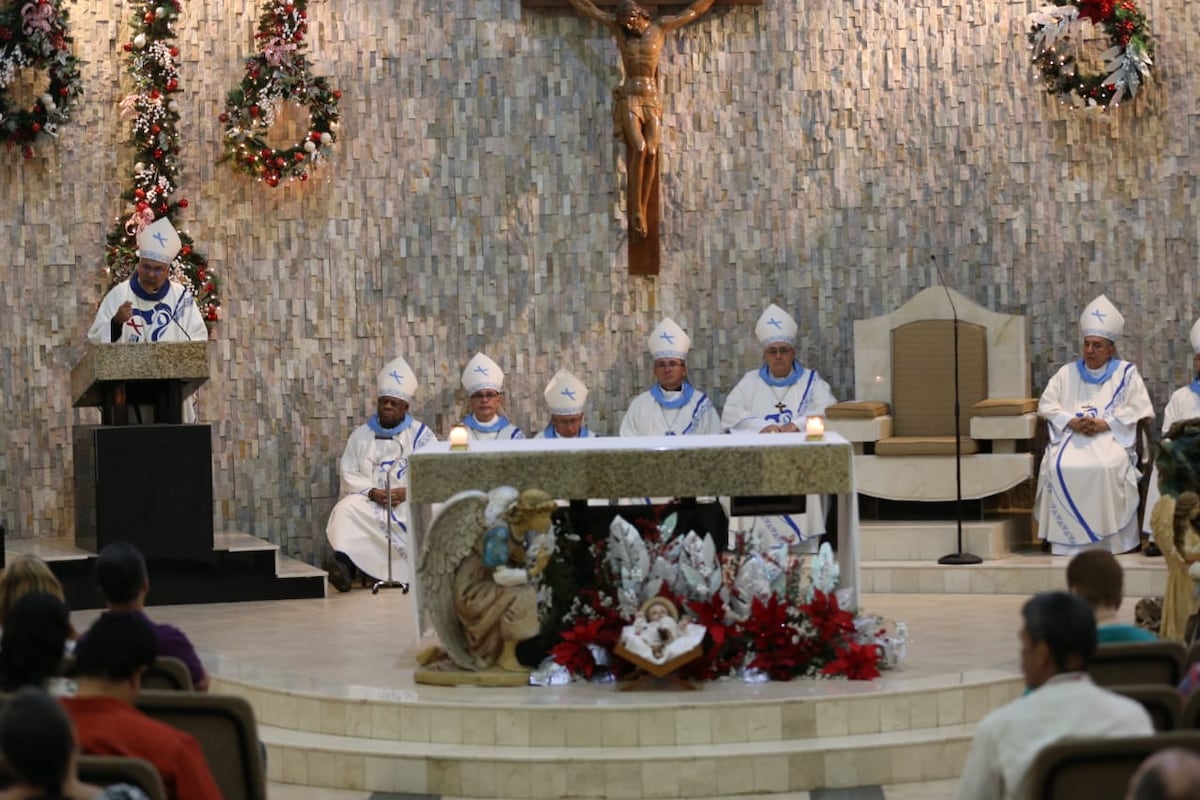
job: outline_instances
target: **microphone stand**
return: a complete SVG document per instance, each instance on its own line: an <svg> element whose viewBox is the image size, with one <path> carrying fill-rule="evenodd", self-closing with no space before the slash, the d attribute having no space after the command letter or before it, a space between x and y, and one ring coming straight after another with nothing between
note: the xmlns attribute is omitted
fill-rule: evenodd
<svg viewBox="0 0 1200 800"><path fill-rule="evenodd" d="M944 555L936 561L941 565L972 565L982 563L982 559L977 555L964 551L963 544L962 478L961 469L962 456L961 451L961 419L959 373L959 321L950 291L941 274L935 256L930 256L951 308L953 320L954 394L954 419L955 449L957 548L956 552Z"/></svg>
<svg viewBox="0 0 1200 800"><path fill-rule="evenodd" d="M387 575L386 580L377 580L371 590L373 595L378 595L380 588L400 588L404 594L409 593L409 582L393 580L393 561L394 549L391 537L392 531L391 478L390 465L385 472L385 490L387 494L387 503L385 507L386 521Z"/></svg>

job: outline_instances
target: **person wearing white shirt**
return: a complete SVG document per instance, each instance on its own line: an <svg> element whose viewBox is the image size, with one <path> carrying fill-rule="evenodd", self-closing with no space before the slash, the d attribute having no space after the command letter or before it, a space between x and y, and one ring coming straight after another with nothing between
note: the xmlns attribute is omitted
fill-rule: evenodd
<svg viewBox="0 0 1200 800"><path fill-rule="evenodd" d="M1096 648L1097 636L1094 614L1084 598L1065 592L1045 592L1030 598L1022 608L1023 626L1020 633L1022 670L1029 692L986 716L979 722L957 791L958 800L1026 800L1035 788L1028 785L1029 769L1041 749L1064 738L1154 735L1154 727L1147 711L1140 703L1095 685L1085 671Z"/></svg>

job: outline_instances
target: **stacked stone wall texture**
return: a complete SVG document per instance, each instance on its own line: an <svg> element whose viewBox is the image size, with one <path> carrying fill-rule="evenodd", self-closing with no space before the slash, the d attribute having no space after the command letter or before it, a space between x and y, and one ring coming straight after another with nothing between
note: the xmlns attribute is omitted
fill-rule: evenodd
<svg viewBox="0 0 1200 800"><path fill-rule="evenodd" d="M779 302L801 321L801 356L848 399L853 386L852 321L892 309L936 279L929 256L937 256L947 283L989 308L1031 317L1033 392L1078 348L1077 317L1085 302L1105 291L1127 317L1120 353L1139 363L1158 408L1189 375L1187 331L1197 314L1200 175L1197 111L1200 6L1183 0L1140 0L1158 41L1154 81L1131 105L1107 114L1070 112L1031 85L1024 21L1036 0L770 0L758 7L719 7L668 40L661 61L664 101L662 274L630 278L625 269L623 154L611 131L610 90L620 77L616 47L602 27L571 12L523 9L517 0L311 0L309 43L313 67L343 90L343 122L336 160L313 181L270 190L216 164L223 130L217 118L253 47L255 3L187 0L178 28L183 84L183 222L224 280L224 318L217 329L213 378L201 393L201 420L213 423L217 529L253 532L306 559L319 556L326 517L338 494L336 463L348 434L372 409L376 370L396 353L408 356L424 382L413 410L443 436L464 407L458 372L475 351L484 350L506 368L510 416L529 430L546 424L540 390L556 369L567 365L591 386L589 425L613 433L628 402L650 379L644 337L663 314L675 317L692 334L691 375L720 402L743 372L758 364L752 326L766 302ZM73 532L71 427L98 416L71 408L68 377L103 289L103 245L132 165L118 103L131 87L120 63L130 9L110 0L68 2L87 93L72 123L31 161L0 153L0 381L0 520L14 537L58 537ZM154 464L129 464L130 477L158 491Z"/></svg>

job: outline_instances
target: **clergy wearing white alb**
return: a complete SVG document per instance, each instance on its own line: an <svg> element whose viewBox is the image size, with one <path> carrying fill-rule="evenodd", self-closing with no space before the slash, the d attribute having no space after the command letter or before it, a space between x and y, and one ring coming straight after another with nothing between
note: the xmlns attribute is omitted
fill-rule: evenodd
<svg viewBox="0 0 1200 800"><path fill-rule="evenodd" d="M409 406L418 387L416 376L403 357L397 357L380 371L377 383L377 412L351 434L340 461L341 497L331 513L326 530L329 543L338 560L326 562L325 567L335 588L347 592L350 587L350 576L355 570L375 578L386 578L390 561L392 579L410 582L412 573L409 545L410 514L407 497L409 455L438 440L436 435L422 423L413 419ZM390 529L392 549L386 545Z"/></svg>
<svg viewBox="0 0 1200 800"><path fill-rule="evenodd" d="M588 429L584 421L584 409L589 391L585 384L565 368L560 368L544 388L543 396L550 411L551 421L547 427L536 434L533 438L589 438L597 435Z"/></svg>
<svg viewBox="0 0 1200 800"><path fill-rule="evenodd" d="M1165 408L1163 414L1162 435L1166 435L1172 425L1179 421L1200 418L1200 318L1192 326L1189 337L1191 347L1193 351L1192 381L1174 391ZM1158 484L1158 470L1155 464L1150 480L1145 505L1146 511L1143 522L1143 531L1149 534L1153 542L1153 532L1151 528L1151 511L1161 496Z"/></svg>
<svg viewBox="0 0 1200 800"><path fill-rule="evenodd" d="M1048 383L1040 399L1037 414L1048 422L1050 440L1041 462L1034 512L1040 538L1050 541L1052 553L1070 555L1086 547L1104 547L1117 554L1138 548L1137 510L1139 498L1135 445L1139 420L1154 418L1153 406L1136 365L1115 357L1115 342L1124 331L1124 318L1103 294L1086 307L1079 321L1083 338L1083 357L1060 368Z"/></svg>
<svg viewBox="0 0 1200 800"><path fill-rule="evenodd" d="M728 396L721 417L722 426L732 434L751 433L795 435L804 432L807 416L823 416L826 407L836 402L828 383L814 370L807 369L796 359L795 340L798 327L792 316L775 304L770 304L760 317L754 332L763 349L763 363L760 368L746 373ZM824 533L828 500L820 495L808 495L803 514L762 515L731 520L731 526L741 535L765 536L764 545L785 544L810 552L816 552L820 535Z"/></svg>
<svg viewBox="0 0 1200 800"><path fill-rule="evenodd" d="M512 423L503 413L504 394L503 389L505 374L496 362L480 351L468 363L461 376L461 385L468 396L469 412L461 422L468 429L470 440L508 440L525 438L523 431Z"/></svg>
<svg viewBox="0 0 1200 800"><path fill-rule="evenodd" d="M690 349L691 340L681 327L669 318L665 318L652 332L648 341L648 348L654 360L655 383L646 391L635 397L623 418L620 427L620 436L686 435L716 434L721 432L720 419L707 395L693 386L687 378L686 357Z"/></svg>
<svg viewBox="0 0 1200 800"><path fill-rule="evenodd" d="M180 238L168 219L163 217L141 230L137 236L139 262L129 279L113 287L103 299L87 335L89 341L97 344L154 342L203 341L208 337L207 329L191 291L182 285L170 280L171 265L181 248Z"/></svg>

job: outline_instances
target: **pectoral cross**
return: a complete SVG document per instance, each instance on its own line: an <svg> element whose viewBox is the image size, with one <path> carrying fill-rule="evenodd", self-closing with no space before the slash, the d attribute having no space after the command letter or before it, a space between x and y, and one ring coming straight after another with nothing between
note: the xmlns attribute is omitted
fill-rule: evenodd
<svg viewBox="0 0 1200 800"><path fill-rule="evenodd" d="M775 406L780 413L781 418L783 414L787 409L786 405L780 400Z"/></svg>

